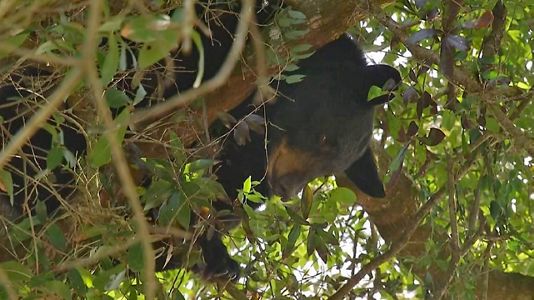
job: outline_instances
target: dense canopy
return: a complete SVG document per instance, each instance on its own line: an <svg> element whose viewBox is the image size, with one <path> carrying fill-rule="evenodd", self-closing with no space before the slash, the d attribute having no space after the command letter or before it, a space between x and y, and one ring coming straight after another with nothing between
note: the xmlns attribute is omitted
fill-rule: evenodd
<svg viewBox="0 0 534 300"><path fill-rule="evenodd" d="M240 19L232 47L220 69L203 64L203 54L189 60L198 70L192 89L163 97L161 86L181 85L165 76L180 64L169 58L176 49L202 51L198 36L209 32L209 26L202 25L207 13L217 13L219 1L100 1L42 1L6 0L0 1L0 86L24 86L28 117L14 136L9 133L10 119L2 115L2 151L0 155L1 225L0 298L99 298L220 299L333 299L382 298L533 299L534 295L534 88L534 0L385 1L289 0L258 27L250 6L257 4L250 0L230 1ZM221 187L210 173L216 162L217 137L211 136L207 127L258 89L263 96L277 91L265 85L272 78L291 83L305 79L298 75L298 60L347 31L360 43L369 62L390 64L401 72L402 82L392 102L376 111L373 148L386 191L386 199L373 199L360 192L342 173L310 182L300 198L285 202L273 197L257 212L243 205L243 223L225 237L225 243L244 270L239 281L207 281L185 267L155 274L154 255L158 254L158 241L174 239L173 251L186 257L188 267L201 260L192 242L201 226L191 226L189 221L221 193ZM54 168L63 168L75 175L76 193L49 190L61 199L63 210L51 217L42 203L14 202L17 191L32 192L12 182L18 173L8 165L31 136L41 128L51 136L41 168L28 175L24 183L55 180ZM67 150L69 142L65 124L71 124L87 138L87 152L77 154ZM245 181L239 196L257 200L254 178ZM139 166L147 166L154 175L149 186L136 186L142 176ZM10 108L11 99L0 99L2 112ZM21 218L12 218L14 206L24 210ZM203 72L215 74L210 80L201 80ZM210 3L202 14L194 6Z"/></svg>

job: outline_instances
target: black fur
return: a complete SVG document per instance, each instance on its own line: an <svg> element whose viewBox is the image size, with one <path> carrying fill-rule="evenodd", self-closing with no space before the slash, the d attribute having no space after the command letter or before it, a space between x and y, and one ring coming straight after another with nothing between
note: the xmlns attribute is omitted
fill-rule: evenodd
<svg viewBox="0 0 534 300"><path fill-rule="evenodd" d="M47 155L52 146L52 136L50 132L44 129L39 129L10 161L4 168L12 174L15 211L19 214L23 211L23 205L29 200L28 207L33 208L36 200L43 201L51 214L59 205L56 193L63 199L67 199L75 191L74 182L75 178L71 169L65 167L65 162L52 170L47 170ZM43 100L28 91L34 90L33 81L37 81L39 77L51 75L46 72L34 67L26 67L17 75L12 75L4 82L0 84L0 115L3 120L1 127L2 132L1 137L2 146L5 147L11 136L17 133L33 115L38 103L43 104ZM86 152L86 142L84 137L78 130L74 124L67 119L57 122L52 118L47 123L57 135L63 135L63 145L59 145L60 140L56 140L57 146L67 151L78 157ZM8 201L8 194L1 192L0 201ZM40 173L49 175L36 177ZM66 115L70 114L65 110Z"/></svg>
<svg viewBox="0 0 534 300"><path fill-rule="evenodd" d="M299 84L277 83L279 95L277 101L256 109L247 101L231 112L239 120L253 111L265 118L267 136L250 131L251 141L243 146L232 139L227 139L219 158L221 163L215 172L230 198L229 201L215 201L214 209L234 211L237 189L241 188L245 179L250 176L255 180L262 180L256 190L265 195L279 195L286 199L296 195L308 181L318 177L345 171L349 177L364 192L374 197L383 197L385 193L369 145L373 129L374 107L392 99L389 95L368 101L367 95L372 84L381 87L391 80L396 86L400 81L399 73L391 67L383 65L367 66L362 52L350 36L344 35L320 49L309 58L299 63L300 69L294 73L307 75ZM239 264L231 258L221 240L221 233L209 228L210 234L204 234L199 241L206 266L199 270L206 277L228 276L236 279L239 275ZM232 42L230 33L234 30L236 22L235 15L229 14L221 19L226 23L219 26L212 22L215 39L201 38L207 52L205 80L213 76L223 62ZM178 52L175 57L185 69L194 72L176 72L175 83L164 90L162 96L168 97L191 87L195 77L197 56L194 52L188 56ZM35 160L39 168L26 174L32 176L45 166L47 152L51 145L51 137L45 130L40 130L23 149L25 155L37 154L41 157ZM80 156L86 149L85 138L65 122L58 127L67 135L64 146ZM61 196L66 197L73 191L74 174L63 169L53 170ZM13 134L24 125L25 116L11 120L13 111L0 108L4 120L3 144L10 138L5 132ZM57 199L41 187L37 187L38 196L32 197L19 192L16 196L16 203L47 199L50 211L58 207ZM0 104L4 105L11 102L8 98L28 96L9 83L0 87ZM13 159L11 172L25 172L20 160ZM154 78L149 76L144 82L150 94L157 89L149 83ZM26 185L21 176L15 176L17 186L22 187ZM172 262L165 267L179 267L180 263ZM254 209L258 203L249 203ZM158 261L161 270L165 265ZM128 89L130 84L126 83L123 88Z"/></svg>
<svg viewBox="0 0 534 300"><path fill-rule="evenodd" d="M285 198L295 196L311 179L345 171L349 178L364 192L373 197L384 197L385 193L369 145L373 129L374 107L392 99L390 94L368 101L367 96L371 85L381 87L389 81L395 87L401 80L399 72L390 66L382 65L367 66L362 51L349 35L344 35L320 49L309 58L299 63L300 68L295 73L307 75L302 82L295 84L287 84L279 82L279 98L274 104L268 104L258 109L246 102L231 112L237 120L249 115L253 110L259 110L260 117L265 117L267 137L252 131L250 133L251 141L242 147L232 139L227 140L220 155L222 163L217 172L218 177L230 197L235 200L236 190L241 188L244 180L251 175L254 181L266 177L256 189L265 195L279 195ZM221 250L219 236L215 236L204 241L203 252L205 257L227 257ZM220 271L227 259L214 262L214 266L209 264L210 259L206 259L209 268ZM235 273L235 262L229 262L228 273ZM252 202L248 204L255 208L258 204ZM226 209L233 209L227 205Z"/></svg>

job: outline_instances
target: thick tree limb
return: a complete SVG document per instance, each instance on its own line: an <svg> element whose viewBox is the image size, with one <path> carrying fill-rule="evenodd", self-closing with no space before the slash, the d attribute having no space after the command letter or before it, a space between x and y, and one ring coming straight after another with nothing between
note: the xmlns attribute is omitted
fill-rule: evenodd
<svg viewBox="0 0 534 300"><path fill-rule="evenodd" d="M338 184L350 187L357 192L359 201L375 225L386 242L397 242L404 232L402 229L410 226L417 214L418 194L413 182L405 175L401 174L395 189L389 190L385 200L373 199L358 191L356 187L350 182L338 179ZM515 273L507 273L496 270L490 270L488 276L488 299L531 299L534 294L534 278ZM426 252L425 243L430 239L436 239L435 233L432 232L431 226L425 224L417 227L403 249L399 251L396 257L401 260L404 258L424 256ZM426 272L430 272L436 282L445 280L447 273L439 269L435 264L426 269L422 269L413 266L414 273L423 278ZM479 283L482 288L484 274L482 274ZM445 240L448 239L444 234L440 239ZM334 300L343 298L330 298ZM448 251L443 254L447 256Z"/></svg>
<svg viewBox="0 0 534 300"><path fill-rule="evenodd" d="M307 16L308 22L304 27L309 28L309 32L300 40L295 43L307 43L317 48L333 40L343 33L346 29L365 16L365 11L360 9L355 1L333 0L331 1L315 1L312 6L308 1L287 1L292 7L302 12ZM213 91L212 86L207 90L201 87L187 95L184 94L172 104L165 104L165 109L158 109L157 115L163 114L163 110L168 111L168 107L183 107L205 92L209 92L205 97L207 105L207 124L210 124L217 119L219 113L228 111L234 108L243 101L255 90L257 77L252 70L238 67L221 85L217 84ZM152 134L160 141L166 132L170 130L175 131L186 145L196 141L201 130L198 124L190 120L187 126L178 126L161 128ZM140 143L139 146L147 156L154 157L161 156L165 151L160 143ZM134 123L139 123L148 117L140 111L135 113ZM266 71L267 75L274 75L279 71L278 67L258 72L262 73ZM385 0L374 0L374 4L378 5L391 1ZM201 113L197 111L191 119L200 118Z"/></svg>

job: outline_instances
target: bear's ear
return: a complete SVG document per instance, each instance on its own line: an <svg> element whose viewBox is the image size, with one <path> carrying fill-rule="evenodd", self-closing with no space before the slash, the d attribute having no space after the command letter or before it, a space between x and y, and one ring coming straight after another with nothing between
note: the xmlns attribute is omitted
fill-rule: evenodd
<svg viewBox="0 0 534 300"><path fill-rule="evenodd" d="M391 91L396 89L401 81L401 77L399 71L389 65L379 64L377 65L372 65L366 66L364 71L366 83L370 87L374 85L386 91Z"/></svg>
<svg viewBox="0 0 534 300"><path fill-rule="evenodd" d="M366 66L364 69L364 75L365 85L368 90L373 86L381 88L384 92L391 91L397 89L401 80L400 73L394 68L390 66L381 64L377 65ZM367 99L367 104L374 106L381 105L393 99L394 95L391 93L388 93L375 97L371 99Z"/></svg>
<svg viewBox="0 0 534 300"><path fill-rule="evenodd" d="M368 147L364 154L347 169L345 173L350 180L363 192L368 195L375 198L381 198L385 197L385 193L382 181L380 180L377 169L371 149Z"/></svg>

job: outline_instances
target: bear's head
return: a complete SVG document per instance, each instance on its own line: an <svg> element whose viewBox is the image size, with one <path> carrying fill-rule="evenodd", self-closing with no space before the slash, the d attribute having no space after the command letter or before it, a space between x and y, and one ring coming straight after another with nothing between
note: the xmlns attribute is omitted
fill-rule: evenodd
<svg viewBox="0 0 534 300"><path fill-rule="evenodd" d="M274 106L270 120L267 169L267 177L271 193L286 198L294 196L312 179L345 171L358 187L367 194L374 197L381 197L385 195L369 145L373 130L374 108L394 98L390 93L368 100L368 94L372 85L387 91L394 89L402 79L396 69L386 65L375 65L367 66L360 49L349 37L344 36L320 49L308 59L301 63L301 68L295 72L306 75L303 81L297 84L281 86L279 90L279 100Z"/></svg>

